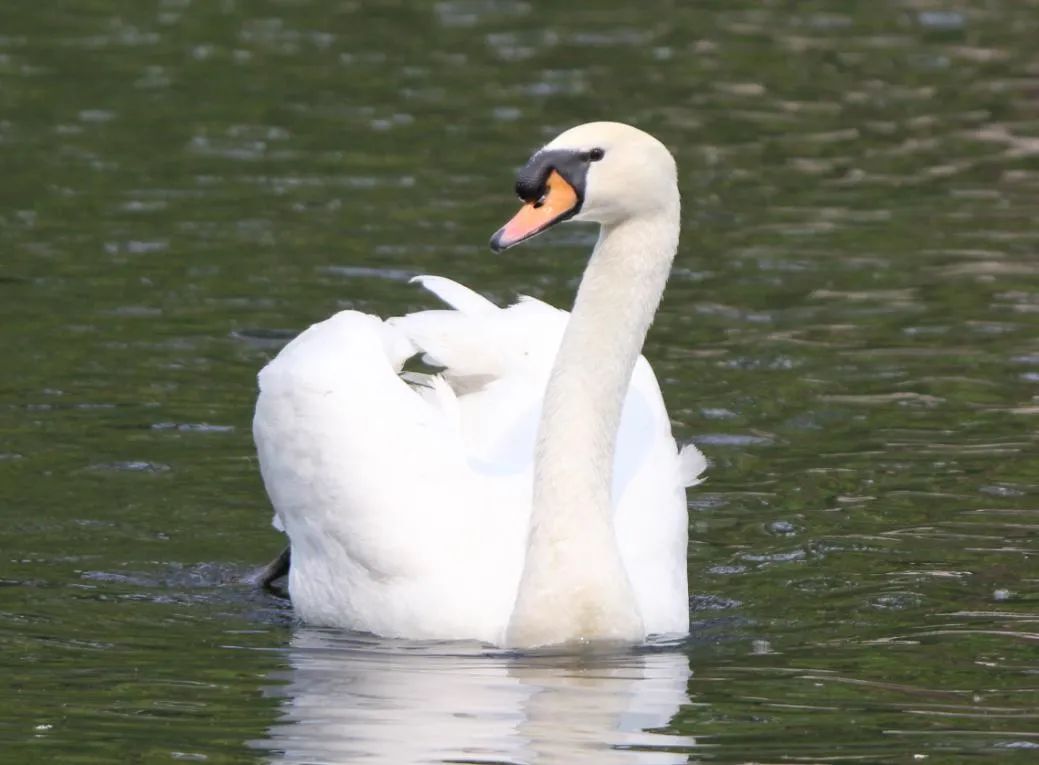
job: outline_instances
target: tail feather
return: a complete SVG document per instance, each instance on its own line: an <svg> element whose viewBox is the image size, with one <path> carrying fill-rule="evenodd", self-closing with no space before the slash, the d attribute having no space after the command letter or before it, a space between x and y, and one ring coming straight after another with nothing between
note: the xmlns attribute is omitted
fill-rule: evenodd
<svg viewBox="0 0 1039 765"><path fill-rule="evenodd" d="M707 462L705 457L694 444L690 443L681 448L678 456L680 467L680 474L683 486L690 487L700 484L705 479L701 477L707 467Z"/></svg>

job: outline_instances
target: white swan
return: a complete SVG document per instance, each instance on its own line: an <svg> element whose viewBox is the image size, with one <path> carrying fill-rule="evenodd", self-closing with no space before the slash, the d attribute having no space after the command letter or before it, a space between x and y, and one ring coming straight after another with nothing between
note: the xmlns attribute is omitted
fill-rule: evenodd
<svg viewBox="0 0 1039 765"><path fill-rule="evenodd" d="M569 129L535 154L518 174L516 190L526 204L491 240L493 250L508 248L566 219L601 223L601 231L570 315L527 297L504 310L454 281L422 276L417 280L455 309L425 311L387 320L348 310L305 330L260 372L254 434L264 481L279 525L289 536L292 552L289 588L296 612L306 622L408 638L477 639L500 645L530 647L586 640L643 641L649 634L685 634L688 630L686 486L694 484L706 463L694 446L677 450L657 382L640 349L664 288L678 243L680 206L674 159L658 140L626 124L599 122ZM405 360L418 353L445 369L438 375L400 374Z"/></svg>

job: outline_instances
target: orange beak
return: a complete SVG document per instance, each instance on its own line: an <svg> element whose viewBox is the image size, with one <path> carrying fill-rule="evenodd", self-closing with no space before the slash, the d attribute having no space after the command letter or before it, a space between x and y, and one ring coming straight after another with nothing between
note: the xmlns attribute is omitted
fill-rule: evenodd
<svg viewBox="0 0 1039 765"><path fill-rule="evenodd" d="M491 248L496 252L501 251L541 233L555 223L563 219L578 206L580 200L575 188L553 168L546 181L544 195L536 201L526 203L509 222L495 233L491 240Z"/></svg>

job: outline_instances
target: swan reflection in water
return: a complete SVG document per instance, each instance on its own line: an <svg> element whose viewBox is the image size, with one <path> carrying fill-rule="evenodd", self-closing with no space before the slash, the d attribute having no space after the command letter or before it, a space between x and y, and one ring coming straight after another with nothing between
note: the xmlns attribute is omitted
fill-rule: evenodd
<svg viewBox="0 0 1039 765"><path fill-rule="evenodd" d="M690 673L687 657L675 646L657 646L635 652L576 655L518 655L472 643L420 643L385 640L303 628L295 634L289 656L291 667L287 684L270 689L283 698L280 720L257 746L270 751L273 763L384 763L398 765L433 762L650 764L685 763L694 739L660 732L688 699L686 689Z"/></svg>

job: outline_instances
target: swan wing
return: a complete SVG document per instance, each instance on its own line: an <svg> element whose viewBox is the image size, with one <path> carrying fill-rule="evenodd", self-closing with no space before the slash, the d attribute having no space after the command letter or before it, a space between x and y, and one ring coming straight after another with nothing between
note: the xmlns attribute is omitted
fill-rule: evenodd
<svg viewBox="0 0 1039 765"><path fill-rule="evenodd" d="M472 470L462 439L456 394L444 380L431 376L428 386L411 386L398 375L404 361L417 350L405 334L377 317L347 310L309 328L289 344L260 373L254 433L264 482L278 517L293 542L293 561L289 585L297 612L308 622L411 637L476 637L494 641L511 608L512 591L522 560L523 503L509 484Z"/></svg>

